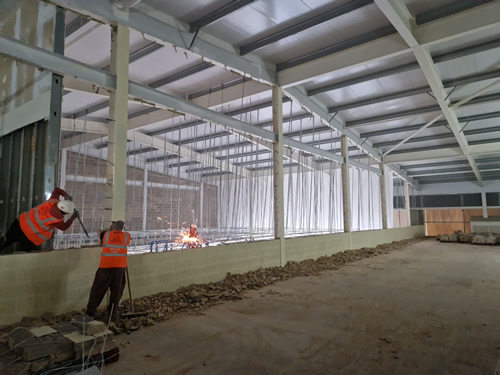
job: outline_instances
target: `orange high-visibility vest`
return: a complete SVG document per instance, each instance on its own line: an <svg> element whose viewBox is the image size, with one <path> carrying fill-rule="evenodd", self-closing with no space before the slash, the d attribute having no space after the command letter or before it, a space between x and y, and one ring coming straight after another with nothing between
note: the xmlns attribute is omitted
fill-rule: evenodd
<svg viewBox="0 0 500 375"><path fill-rule="evenodd" d="M110 232L106 232L103 239L103 250L101 255L101 259L100 263L99 268L127 268L127 246L130 242L130 234L126 232L114 230Z"/></svg>
<svg viewBox="0 0 500 375"><path fill-rule="evenodd" d="M64 220L63 218L59 219L54 217L50 214L50 210L60 201L56 199L51 199L31 209L30 211L22 213L19 218L20 226L23 232L30 241L36 245L39 245L50 238L53 234L54 230L54 225Z"/></svg>

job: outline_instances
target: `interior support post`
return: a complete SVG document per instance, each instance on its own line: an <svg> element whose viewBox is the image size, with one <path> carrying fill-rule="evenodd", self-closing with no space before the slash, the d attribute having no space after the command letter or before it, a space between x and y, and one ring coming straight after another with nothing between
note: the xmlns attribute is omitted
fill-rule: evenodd
<svg viewBox="0 0 500 375"><path fill-rule="evenodd" d="M409 190L409 185L407 181L404 181L404 185L405 201L405 210L407 218L407 225L408 227L411 226L411 213L410 209Z"/></svg>
<svg viewBox="0 0 500 375"><path fill-rule="evenodd" d="M273 143L273 182L274 204L274 225L275 239L280 239L280 265L282 266L286 265L285 248L284 207L284 183L283 160L283 117L282 100L283 94L282 89L278 86L273 86L272 91L273 131L278 138Z"/></svg>
<svg viewBox="0 0 500 375"><path fill-rule="evenodd" d="M341 135L341 151L344 162L341 167L342 177L342 186L343 208L344 232L349 233L352 231L351 211L350 194L349 162L348 139L346 135Z"/></svg>
<svg viewBox="0 0 500 375"><path fill-rule="evenodd" d="M481 192L482 206L483 214L483 218L488 218L487 200L486 194L485 192Z"/></svg>
<svg viewBox="0 0 500 375"><path fill-rule="evenodd" d="M387 205L386 183L385 178L386 177L385 172L385 168L384 163L379 163L379 167L383 173L379 176L380 180L380 184L381 204L382 224L382 228L384 229L388 229Z"/></svg>
<svg viewBox="0 0 500 375"><path fill-rule="evenodd" d="M148 187L148 169L144 169L143 184L143 215L142 230L145 231L147 230L147 207Z"/></svg>
<svg viewBox="0 0 500 375"><path fill-rule="evenodd" d="M118 25L112 26L111 37L111 58L110 71L116 78L116 90L112 90L110 94L108 150L108 159L106 193L106 219L109 225L110 221L125 220L126 198L127 143L128 117L128 87L129 65L129 31L127 27Z"/></svg>

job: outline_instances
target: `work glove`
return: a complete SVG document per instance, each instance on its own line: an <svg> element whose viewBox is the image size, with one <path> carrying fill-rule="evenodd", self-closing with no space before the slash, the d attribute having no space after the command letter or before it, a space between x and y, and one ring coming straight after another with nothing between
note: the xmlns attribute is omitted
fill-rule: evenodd
<svg viewBox="0 0 500 375"><path fill-rule="evenodd" d="M75 219L80 217L80 215L78 211L76 209L72 215L72 219Z"/></svg>

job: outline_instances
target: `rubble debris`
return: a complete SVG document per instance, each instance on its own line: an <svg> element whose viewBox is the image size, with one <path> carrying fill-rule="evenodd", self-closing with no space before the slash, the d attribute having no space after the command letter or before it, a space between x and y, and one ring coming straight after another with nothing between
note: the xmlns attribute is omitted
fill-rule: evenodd
<svg viewBox="0 0 500 375"><path fill-rule="evenodd" d="M245 291L255 290L280 281L302 276L315 276L325 271L338 269L346 264L399 250L423 239L411 239L384 244L373 248L365 248L340 252L330 256L323 256L315 260L290 261L283 267L262 268L242 274L227 274L223 280L206 284L192 285L180 288L174 292L166 292L135 299L135 311L146 312L145 316L135 317L127 319L118 318L113 326L108 327L117 333L122 332L128 333L167 320L174 315L182 312L194 314L198 314L209 307L231 301L243 300ZM104 350L109 362L118 360L119 350L113 338L113 332L109 330L99 321L90 322L79 310L51 317L52 327L57 332L35 339L29 329L23 327L46 326L48 315L44 314L45 318L24 318L21 322L3 329L4 334L8 332L4 340L9 343L11 350L24 340L39 339L51 340L50 342L41 344L38 352L33 351L25 356L33 360L26 367L26 363L14 363L23 369L28 368L52 368L64 361L74 361L84 355L91 356ZM53 344L55 335L72 343L65 353L59 348L49 356L51 360L39 356L49 351L48 346L53 345L51 350L62 343ZM132 310L128 300L119 308L123 314ZM101 308L97 313L97 318L106 318L105 310ZM0 355L0 369L7 359ZM10 361L15 360L15 356L11 356ZM88 327L92 322L92 328ZM84 329L85 335L81 335Z"/></svg>
<svg viewBox="0 0 500 375"><path fill-rule="evenodd" d="M104 323L99 321L85 322L89 327L84 328L88 335L83 335L79 332L82 319L75 319L72 323L57 324L53 327L43 326L30 329L23 327L18 327L0 338L0 366L3 375L14 374L34 374L43 372L48 369L53 369L66 366L77 360L81 363L81 357L87 357L100 356L101 353L106 353L109 358L114 357L113 361L117 359L119 350L111 331L107 330Z"/></svg>
<svg viewBox="0 0 500 375"><path fill-rule="evenodd" d="M437 240L441 242L454 242L467 243L487 245L491 245L500 244L500 234L490 233L480 233L482 234L474 233L465 233L461 231L456 231L452 234L441 234L437 236Z"/></svg>
<svg viewBox="0 0 500 375"><path fill-rule="evenodd" d="M475 234L472 240L472 244L478 244L495 245L496 243L496 236L491 234Z"/></svg>

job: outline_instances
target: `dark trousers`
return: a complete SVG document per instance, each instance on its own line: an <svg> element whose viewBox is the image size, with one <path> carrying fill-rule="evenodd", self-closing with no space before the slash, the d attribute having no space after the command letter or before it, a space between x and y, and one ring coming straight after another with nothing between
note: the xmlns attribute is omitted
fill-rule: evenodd
<svg viewBox="0 0 500 375"><path fill-rule="evenodd" d="M109 304L107 308L108 316L112 313L114 317L118 317L118 306L124 290L126 280L125 275L125 268L99 268L96 273L91 289L86 313L90 316L95 316L96 311L103 299L108 289L110 290L110 297Z"/></svg>
<svg viewBox="0 0 500 375"><path fill-rule="evenodd" d="M5 252L4 249L13 244L17 242L19 251L28 251L37 250L40 248L30 241L26 236L22 230L18 219L15 219L10 226L5 236L6 240L0 247L0 253Z"/></svg>

